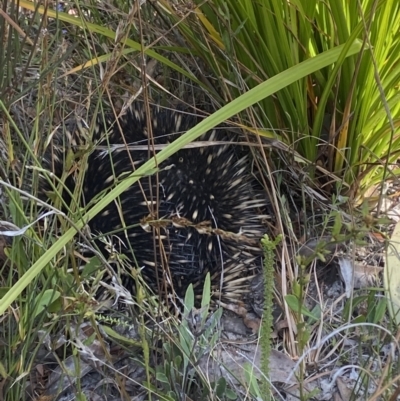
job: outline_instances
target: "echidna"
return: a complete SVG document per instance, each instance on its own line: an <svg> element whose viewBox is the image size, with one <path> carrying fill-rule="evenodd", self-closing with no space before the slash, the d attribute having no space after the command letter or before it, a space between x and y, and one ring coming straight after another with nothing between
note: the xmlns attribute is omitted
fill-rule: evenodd
<svg viewBox="0 0 400 401"><path fill-rule="evenodd" d="M221 275L223 279L223 296L235 297L235 284L238 278L251 275L260 265L260 251L258 243L264 231L261 221L260 209L265 207L267 199L254 189L254 178L251 173L248 156L239 154L238 147L228 143L233 139L225 130L212 130L201 137L200 141L208 141L207 146L185 148L179 151L160 165L157 175L140 178L140 184L131 187L90 222L91 232L95 234L115 232L113 236L115 247L128 256L133 266L137 265L150 286L156 291L170 291L171 284L181 297L190 283L201 287L207 272L212 274L217 294ZM152 156L145 109L136 105L114 124L111 119L105 124L100 117L92 139L95 144L88 158L83 187L83 202L88 203L101 192L137 168ZM194 116L152 106L150 118L155 145L168 144L195 125L197 120ZM64 168L63 147L55 146L46 153L45 166L60 176ZM81 128L67 134L72 145L83 141L81 136L88 132ZM72 193L75 183L72 174L66 183Z"/></svg>

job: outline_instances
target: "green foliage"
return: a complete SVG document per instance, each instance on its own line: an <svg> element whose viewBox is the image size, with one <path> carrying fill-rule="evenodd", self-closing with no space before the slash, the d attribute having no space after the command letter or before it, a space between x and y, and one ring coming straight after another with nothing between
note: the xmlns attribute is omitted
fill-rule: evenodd
<svg viewBox="0 0 400 401"><path fill-rule="evenodd" d="M35 301L35 303L37 306L33 317L36 317L45 310L47 309L51 312L54 312L56 310L60 310L61 304L56 301L60 301L60 297L61 295L59 291L51 290L53 289L48 289L39 295Z"/></svg>
<svg viewBox="0 0 400 401"><path fill-rule="evenodd" d="M202 121L157 154L157 163L161 163L180 149L220 123L260 100L265 98L291 83L326 65L330 65L343 51L344 47L338 47L323 54L313 60L309 60L293 69L284 72L259 85ZM133 173L105 195L89 210L77 219L74 225L67 230L62 236L25 274L15 285L12 293L8 292L0 306L0 314L4 312L11 303L23 290L31 279L38 275L50 260L68 243L72 240L76 232L114 200L142 177L154 171L156 160L151 158ZM346 54L351 54L359 50L359 44L355 43Z"/></svg>
<svg viewBox="0 0 400 401"><path fill-rule="evenodd" d="M213 393L223 400L235 399L236 397L223 378L219 378L211 384L208 379L198 367L202 360L206 362L217 343L220 335L219 324L222 314L222 308L217 309L210 316L209 309L211 298L211 284L209 273L205 280L202 297L202 306L200 310L194 307L195 297L192 285L187 289L184 302L184 311L181 322L171 326L173 330L177 330L177 336L173 336L167 341L163 341L163 350L164 355L163 362L155 370L149 369L149 372L154 372L157 382L157 388L150 384L150 379L146 384L148 390L156 392L167 399L176 400L181 398L181 394L202 394L202 399L209 399Z"/></svg>
<svg viewBox="0 0 400 401"><path fill-rule="evenodd" d="M290 294L285 297L285 300L287 303L292 312L297 313L299 312L299 306L301 315L305 316L309 318L309 323L312 324L319 320L321 317L321 310L319 306L317 304L316 306L312 311L308 310L302 303L302 300L298 298L298 296L291 294Z"/></svg>
<svg viewBox="0 0 400 401"><path fill-rule="evenodd" d="M140 70L142 59L153 60L166 68L164 78L175 80L175 73L206 91L216 104L226 106L159 154L158 163L209 129L239 113L246 127L262 127L264 135L282 141L311 162L307 167L313 177L319 178L321 165L331 173L339 191L346 192L350 201L361 197L370 186L379 184L388 171L387 166L398 158L400 120L399 115L399 5L397 0L348 2L344 0L312 1L252 0L196 2L199 8L187 10L177 1L173 10L168 0L157 2L164 19L173 18L174 29L153 24L154 9L145 5L135 14L124 1L113 2L119 6L118 18L99 7L96 1L74 2L79 17L23 0L16 7L15 2L8 2L7 19L0 15L0 33L4 39L0 44L0 107L5 118L2 133L10 157L0 162L8 173L14 167L16 138L23 146L26 157L20 157L24 172L28 159L39 169L36 159L43 138L54 131L54 116L64 107L56 96L64 92L56 84L65 79L67 88L78 74L91 73L80 90L82 98L68 100L73 104L90 103L95 96L111 98L114 94L110 83L114 73L124 69L130 77L133 70ZM33 362L38 330L45 325L49 333L60 322L66 326L72 310L77 321L88 315L88 305L76 297L81 280L89 280L99 267L100 262L93 257L81 276L73 262L73 238L78 230L138 179L156 171L156 163L151 159L140 171L103 197L90 211L73 210L71 221L60 215L62 234L56 239L54 226L46 226L46 232L37 235L36 227L28 226L37 219L37 206L33 200L28 207L21 201L21 191L6 191L10 204L4 208L5 219L27 229L23 235L14 238L12 247L5 249L11 263L1 267L0 310L2 321L1 332L7 334L7 348L1 351L0 375L8 380L3 389L13 391L13 399L23 399L25 382ZM156 393L159 399L174 400L198 385L194 380L198 361L215 344L220 311L208 317L209 289L203 297L201 311L194 311L194 294L189 291L185 300L185 318L174 341L164 343L165 361L155 372L150 367L151 346L143 319L140 347L144 351L149 393ZM304 288L308 278L302 269L303 276L292 284L293 292L285 298L298 323L300 348L304 348L310 337L311 326L321 318L319 309L309 310L303 306ZM356 224L345 222L340 212L336 212L333 240L339 242L351 239L360 244L371 227L371 217L365 206ZM386 301L373 295L361 296L346 304L345 317L350 319L362 304L367 304L367 313L356 316L353 321L379 323L386 310ZM30 111L35 117L27 123L29 130L21 132L9 112L17 101L33 93L35 100ZM211 384L200 375L204 389L203 398L235 399L234 395L221 377ZM254 367L248 366L247 375L252 394L264 395L251 371ZM192 70L200 58L206 67L200 78ZM174 42L159 32L169 32L180 30L179 39ZM62 54L65 29L73 45ZM107 327L106 332L113 340L124 341L115 331ZM161 86L143 79L141 90ZM324 244L319 244L316 254L322 261L324 254ZM146 296L138 289L139 304L144 307ZM60 67L72 59L75 64L60 71ZM137 16L142 24L150 21L143 35ZM150 383L153 377L157 378L161 391ZM71 111L70 105L61 115L61 122ZM12 173L16 187L21 177ZM49 126L43 127L40 121L50 121ZM102 273L98 271L95 283L99 281ZM17 117L24 121L27 113ZM309 262L299 261L302 268ZM73 273L67 270L73 264Z"/></svg>
<svg viewBox="0 0 400 401"><path fill-rule="evenodd" d="M343 317L344 321L353 322L353 321L380 324L384 321L387 312L388 302L387 298L380 296L381 289L374 289L372 288L367 290L368 294L364 295L355 296L347 300L344 309Z"/></svg>
<svg viewBox="0 0 400 401"><path fill-rule="evenodd" d="M397 56L400 52L400 10L397 0L383 1L364 0L357 2L330 0L325 2L304 0L293 2L278 0L267 0L257 1L245 0L230 2L217 0L210 2L198 1L192 18L183 21L170 9L175 22L187 41L219 80L224 102L234 99L268 79L342 43L347 50L357 37L364 43L357 57L345 58L345 49L334 65L323 67L317 71L292 83L271 97L260 100L252 116L259 127L269 127L280 140L284 141L313 163L326 160L327 169L345 181L337 188L338 192L349 186L352 199L362 195L370 186L378 183L388 174L387 166L398 158L400 117L399 87L400 79L400 69Z"/></svg>
<svg viewBox="0 0 400 401"><path fill-rule="evenodd" d="M215 384L213 387L215 388L215 395L221 400L235 400L238 398L235 392L230 389L227 385L226 379L222 376Z"/></svg>

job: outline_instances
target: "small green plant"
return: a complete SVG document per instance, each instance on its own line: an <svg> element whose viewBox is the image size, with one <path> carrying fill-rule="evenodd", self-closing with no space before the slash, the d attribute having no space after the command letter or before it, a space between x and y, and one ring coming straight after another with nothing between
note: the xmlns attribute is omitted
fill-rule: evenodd
<svg viewBox="0 0 400 401"><path fill-rule="evenodd" d="M184 301L184 310L181 321L171 325L171 330L177 334L167 333L161 334L168 339L163 341L162 351L164 355L163 361L154 371L157 387L148 382L144 384L150 390L162 394L166 399L177 400L183 399L185 394L197 394L198 399L208 399L213 394L222 400L236 398L235 394L227 387L225 379L219 377L211 384L200 368L200 364L204 365L209 357L213 359L212 352L220 337L220 330L219 325L223 310L219 308L210 314L209 309L211 300L210 285L210 278L209 273L205 280L200 310L195 308L195 297L192 285L187 289Z"/></svg>

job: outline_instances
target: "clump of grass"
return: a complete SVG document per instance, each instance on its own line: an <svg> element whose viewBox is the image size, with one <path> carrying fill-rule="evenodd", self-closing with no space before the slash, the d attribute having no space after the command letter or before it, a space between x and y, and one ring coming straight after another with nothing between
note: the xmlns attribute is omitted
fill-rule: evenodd
<svg viewBox="0 0 400 401"><path fill-rule="evenodd" d="M312 74L299 78L272 97L262 99L254 111L251 123L272 131L275 137L292 147L312 163L323 163L329 172L341 177L355 199L360 196L370 187L386 177L388 164L395 162L398 157L396 149L399 116L398 97L398 87L400 80L397 58L400 35L398 6L395 1L383 2L357 1L350 6L345 2L330 1L322 3L315 1L302 1L294 3L268 0L259 2L246 1L234 2L196 2L185 19L181 20L182 10L172 8L167 0L163 2L181 33L218 79L223 95L224 102L237 98L242 94L283 71L341 44L349 48L356 37L362 41L362 50L356 58L345 58L345 51L338 59L334 66L322 67ZM334 190L345 190L345 187L333 187Z"/></svg>
<svg viewBox="0 0 400 401"><path fill-rule="evenodd" d="M387 172L385 168L397 158L395 150L399 113L397 98L399 71L396 64L399 44L399 22L397 4L392 1L378 3L363 1L350 5L333 1L323 2L210 2L191 7L163 2L128 9L125 2L116 5L77 1L60 11L20 0L18 10L13 2L5 4L0 17L0 73L1 120L3 141L2 176L6 198L2 205L2 217L19 228L28 227L24 234L16 236L1 271L1 323L8 347L1 350L0 373L6 377L5 389L12 399L24 399L28 378L36 362L35 356L43 341L43 333L72 337L78 324L89 316L95 328L99 322L93 318L98 309L91 302L102 277L97 260L91 260L82 275L76 263L77 248L74 237L84 224L137 179L131 176L91 209L41 219L40 225L30 226L40 215L41 205L28 194L35 194L41 152L55 130L69 118L78 115L92 127L95 116L111 109L115 112L141 94L147 101L168 104L185 103L209 110L216 105L221 109L158 155L159 162L207 130L240 114L242 126L264 137L290 161L292 178L305 200L299 209L309 210L308 201L322 183L328 200L333 192L344 192L356 201L370 186L379 184ZM323 310L308 310L303 304L309 282L305 265L298 272L286 253L285 260L289 292L281 291L276 295L290 321L293 314L299 330L296 344L294 325L289 325L287 348L293 356L304 354L320 341L322 332L337 330L324 356L351 363L339 349L345 338L339 336L343 316L328 317ZM174 359L165 359L164 370L151 370L152 341L148 339L143 319L141 323L143 330L135 344L145 355L146 391L165 399L177 398L193 386L191 366L196 366L197 356L186 351L195 345L186 325L181 326L179 342L168 339L166 350ZM298 242L285 207L290 208L287 193L273 189L272 198L276 209L278 233L288 233L288 241ZM234 396L222 379L207 387L204 376L204 398L222 399ZM389 383L395 383L396 377L383 368L387 375L379 384L374 396L390 394ZM359 354L379 354L380 344L372 341L370 329ZM81 351L75 343L57 350L59 361L70 354L77 356ZM144 300L135 305L144 316L155 318L152 312L157 306ZM261 170L269 168L265 153L260 151L255 160L262 161ZM385 323L380 313L368 316L368 323ZM155 162L150 160L137 175L151 173ZM348 322L358 303L358 299L345 309ZM88 342L103 341L103 333L98 330ZM286 176L276 176L276 181L281 188L287 186ZM352 326L347 336L358 341L357 327ZM370 375L359 375L366 392ZM154 377L162 383L162 390L153 388ZM373 297L366 296L370 307L375 308ZM32 191L23 186L32 181ZM319 348L314 361L322 352Z"/></svg>

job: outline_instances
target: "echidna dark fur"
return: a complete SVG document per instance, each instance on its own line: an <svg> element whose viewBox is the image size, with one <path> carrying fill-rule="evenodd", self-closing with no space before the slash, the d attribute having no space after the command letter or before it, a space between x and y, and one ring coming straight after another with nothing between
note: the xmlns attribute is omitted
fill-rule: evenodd
<svg viewBox="0 0 400 401"><path fill-rule="evenodd" d="M141 178L140 185L133 185L89 223L92 234L106 234L121 229L114 237L114 247L128 256L133 266L136 262L147 282L156 291L171 292L171 284L178 295L183 296L188 285L192 283L201 289L207 272L212 274L215 293L219 294L219 283L222 276L222 296L229 298L241 298L242 277L249 276L260 267L260 251L258 242L264 232L259 210L266 205L265 197L254 191L248 156L239 155L235 146L225 143L233 140L232 136L224 130L213 130L200 137L200 141L208 141L213 146L191 147L180 150L159 166L158 175ZM152 156L147 125L147 117L143 107L135 106L114 124L109 121L106 128L100 117L92 138L95 145L88 158L83 187L83 200L87 203L104 190L128 174L136 169ZM197 123L197 119L187 114L155 107L150 110L154 145L164 145L170 143ZM60 176L63 169L63 148L55 145L45 158L46 167ZM70 142L74 144L84 142L81 137L89 132L81 128L68 133ZM74 181L71 176L66 183L69 189L74 191Z"/></svg>

